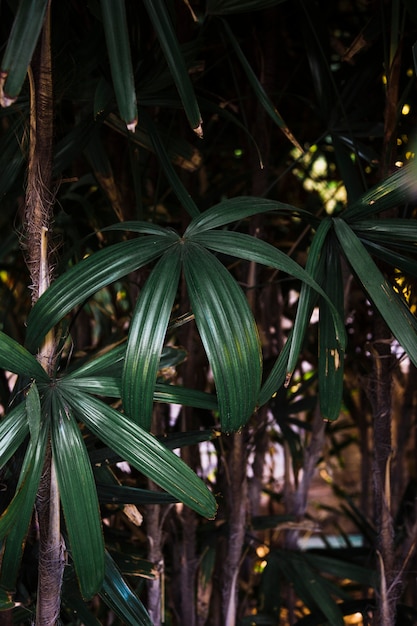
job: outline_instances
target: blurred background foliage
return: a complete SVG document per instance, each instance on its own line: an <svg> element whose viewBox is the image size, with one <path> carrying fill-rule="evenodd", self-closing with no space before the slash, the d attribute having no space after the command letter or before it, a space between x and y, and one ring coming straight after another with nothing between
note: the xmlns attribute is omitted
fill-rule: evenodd
<svg viewBox="0 0 417 626"><path fill-rule="evenodd" d="M416 406L415 327L408 317L410 345L403 348L381 321L387 311L366 284L367 273L374 275L363 249L373 256L380 273L414 315L416 306L415 207L411 199L417 109L414 48L417 37L417 11L412 0L289 0L125 2L126 20L120 35L130 51L130 61L119 57L109 34L115 22L110 2L51 2L54 100L54 272L57 276L95 252L132 236L106 226L138 219L184 233L195 204L202 212L230 197L245 196L275 200L305 211L269 212L236 222L231 228L270 243L310 271L341 311L348 335L343 371L335 364L336 387L327 388L319 355L335 337L324 304L283 271L235 258L232 248L217 255L243 288L257 322L263 353L265 382L259 408L237 434L221 434L216 401L154 404L151 431L179 453L216 495L219 507L216 519L208 522L167 494L149 497L148 480L108 449L96 449L92 433L85 436L97 484L106 545L112 558L101 594L88 603L82 600L71 568L65 576L61 617L63 624L151 624L140 597L155 625L214 625L413 624L417 622L416 586ZM21 224L28 152L29 89L26 82L13 106L0 109L0 324L3 331L23 345L31 303ZM62 369L125 340L135 303L151 270L142 268L100 290L64 318L70 338L62 348ZM193 320L184 281L179 284L167 336L166 363L160 365L157 379L214 395L213 377ZM14 608L4 612L5 623L31 624L36 588L37 543L35 530L28 538L19 575ZM284 387L286 367L275 365L293 328L302 289L310 322L301 339L296 368ZM349 233L333 227L320 250L311 254L317 232L327 217L346 216ZM1 3L0 40L4 50L16 12L15 2ZM13 379L7 371L0 370L0 401L4 413L12 400ZM119 82L126 62L130 62L138 108ZM384 544L383 520L388 518L391 541ZM13 484L13 467L2 475L4 485ZM117 362L105 365L116 377ZM382 486L374 477L384 467ZM368 207L378 201L378 217ZM381 389L389 390L389 397L381 401ZM325 405L332 420L322 420Z"/></svg>

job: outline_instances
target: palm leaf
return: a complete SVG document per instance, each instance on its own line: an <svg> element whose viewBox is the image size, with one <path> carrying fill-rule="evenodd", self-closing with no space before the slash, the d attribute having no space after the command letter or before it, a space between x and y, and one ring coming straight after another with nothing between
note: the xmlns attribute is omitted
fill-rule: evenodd
<svg viewBox="0 0 417 626"><path fill-rule="evenodd" d="M122 576L120 571L108 552L106 550L106 568L104 582L101 590L100 595L105 602L123 622L128 626L152 626L152 622L145 608L139 598L129 587Z"/></svg>
<svg viewBox="0 0 417 626"><path fill-rule="evenodd" d="M53 461L55 465L61 499L71 548L71 552L83 597L90 598L101 588L104 576L104 544L98 500L93 475L86 448L79 429L70 409L58 395L53 394L51 404L53 415L51 434Z"/></svg>
<svg viewBox="0 0 417 626"><path fill-rule="evenodd" d="M33 513L34 505L42 470L44 464L49 426L45 423L38 432L32 434L22 467L18 487L21 496L12 527L8 533L4 543L0 573L0 587L11 589L15 587L23 551L26 536ZM9 514L11 512L11 504Z"/></svg>
<svg viewBox="0 0 417 626"><path fill-rule="evenodd" d="M417 366L417 322L406 305L377 267L361 242L346 222L339 218L334 218L334 224L336 233L343 251L352 268L358 277L368 295L392 332L400 344L406 351L412 362Z"/></svg>
<svg viewBox="0 0 417 626"><path fill-rule="evenodd" d="M49 381L49 377L35 357L16 341L0 330L0 367L20 375L40 380L46 383Z"/></svg>
<svg viewBox="0 0 417 626"><path fill-rule="evenodd" d="M288 376L291 375L295 368L304 338L306 329L310 319L315 301L317 298L317 293L313 293L309 284L306 282L302 284L296 316L293 328L293 333L288 362ZM313 238L307 259L306 270L317 282L321 282L322 272L323 274L324 256L323 249L330 229L332 225L330 218L325 218L320 224ZM336 331L337 340L343 347L344 343L340 341L340 331L345 337L345 331L341 329ZM343 320L341 320L337 311L335 316L339 323L343 325ZM334 305L326 295L325 297L334 311Z"/></svg>
<svg viewBox="0 0 417 626"><path fill-rule="evenodd" d="M235 221L244 219L264 212L275 211L278 213L288 214L293 217L299 217L304 218L309 223L318 225L319 220L309 212L285 203L259 197L240 196L238 197L227 199L211 207L192 220L184 234L184 238L188 238L212 229L221 227Z"/></svg>
<svg viewBox="0 0 417 626"><path fill-rule="evenodd" d="M21 0L18 7L1 65L1 72L2 76L0 87L1 91L0 100L2 106L8 106L16 99L19 94L26 76L31 59L40 34L49 2L49 0Z"/></svg>
<svg viewBox="0 0 417 626"><path fill-rule="evenodd" d="M290 351L292 339L292 329L285 343L267 378L263 384L260 393L258 402L260 407L267 403L284 383L287 376L288 368L288 359Z"/></svg>
<svg viewBox="0 0 417 626"><path fill-rule="evenodd" d="M20 403L6 414L0 421L0 467L3 467L23 442L29 431L29 427L25 401Z"/></svg>
<svg viewBox="0 0 417 626"><path fill-rule="evenodd" d="M344 211L343 218L350 222L356 220L362 220L370 215L382 212L409 201L415 199L416 193L416 164L414 161L403 167L364 194Z"/></svg>
<svg viewBox="0 0 417 626"><path fill-rule="evenodd" d="M157 377L163 343L177 290L181 267L181 249L176 246L167 251L159 261L146 282L138 299L130 326L122 379L122 396L123 404L127 414L136 422L146 429L150 428L152 416L153 398L153 393Z"/></svg>
<svg viewBox="0 0 417 626"><path fill-rule="evenodd" d="M180 135L173 135L172 129L164 129L158 122L157 135L170 161L175 165L189 172L194 172L202 165L202 156L199 150ZM150 152L155 153L154 145L143 121L146 112L143 107L140 111L140 118L134 134L129 134L129 141L130 143L143 148ZM105 124L120 134L125 135L125 125L114 114L110 114L105 120ZM141 99L144 104L161 106L161 97L159 93L154 102L151 98L147 98L141 89ZM177 102L172 105L177 107ZM167 105L172 104L168 101Z"/></svg>
<svg viewBox="0 0 417 626"><path fill-rule="evenodd" d="M321 571L344 580L345 579L358 582L362 585L369 587L373 587L376 589L378 584L377 577L375 570L371 569L343 559L336 556L330 556L316 552L306 552L303 557L312 567L317 568Z"/></svg>
<svg viewBox="0 0 417 626"><path fill-rule="evenodd" d="M102 503L117 504L132 504L136 505L153 504L166 504L178 502L178 500L171 495L163 492L153 491L132 487L121 485L110 485L97 483L97 490L99 501Z"/></svg>
<svg viewBox="0 0 417 626"><path fill-rule="evenodd" d="M151 143L166 176L171 185L174 192L191 217L195 217L199 215L200 211L179 177L176 172L172 164L171 159L163 142L162 141L158 131L149 116L144 112L142 117L150 139Z"/></svg>
<svg viewBox="0 0 417 626"><path fill-rule="evenodd" d="M48 430L48 425L44 424L37 439L30 439L23 462L15 495L5 511L0 517L0 539L3 539L11 530L13 534L13 543L15 548L22 545L22 534L25 528L27 529L32 512L37 491L44 463ZM12 561L9 563L10 567L14 566L13 556L11 556ZM20 539L20 544L14 540Z"/></svg>
<svg viewBox="0 0 417 626"><path fill-rule="evenodd" d="M27 323L27 332L26 343L30 351L36 350L49 330L77 305L81 304L95 292L160 256L178 237L167 231L164 235L145 236L139 239L124 241L99 251L83 260L58 278L51 285L38 300L30 312Z"/></svg>
<svg viewBox="0 0 417 626"><path fill-rule="evenodd" d="M394 267L411 276L417 276L417 260L402 255L372 241L361 238L363 244L373 255L387 263L391 264Z"/></svg>
<svg viewBox="0 0 417 626"><path fill-rule="evenodd" d="M231 29L226 20L222 20L222 23L227 36L241 64L249 83L254 91L257 98L266 112L272 120L282 131L289 140L303 153L303 150L298 142L292 134L276 108L271 101L242 51Z"/></svg>
<svg viewBox="0 0 417 626"><path fill-rule="evenodd" d="M217 398L212 394L200 391L166 383L156 382L153 393L153 401L171 404L179 404L213 411L218 410ZM77 376L75 371L72 377L67 376L60 379L60 385L70 393L76 393L80 390L89 393L109 397L120 398L122 382L121 375L117 377L105 376Z"/></svg>
<svg viewBox="0 0 417 626"><path fill-rule="evenodd" d="M116 2L112 0L101 0L101 8L112 77L119 109L122 118L125 122L128 129L134 132L137 122L138 116L132 62L130 53L129 38L127 23L126 12L124 0Z"/></svg>
<svg viewBox="0 0 417 626"><path fill-rule="evenodd" d="M209 231L195 234L191 237L192 241L200 243L206 247L221 253L232 254L237 257L256 262L285 272L303 281L307 285L327 300L331 310L336 334L341 346L345 346L345 331L343 322L331 301L307 269L305 270L283 252L269 244L257 238L245 234L228 231ZM292 350L292 361L297 356L300 345L296 345ZM326 221L326 233L331 225ZM316 245L320 245L319 238L315 239ZM302 341L303 333L299 333L298 336ZM303 308L298 315L304 314ZM326 234L321 226L321 233ZM310 257L310 263L315 256Z"/></svg>
<svg viewBox="0 0 417 626"><path fill-rule="evenodd" d="M192 389L181 387L177 385L166 384L161 382L156 384L154 392L154 401L162 402L172 404L179 404L192 407L205 409L210 411L214 411L218 410L218 403L215 395L200 391L196 389Z"/></svg>
<svg viewBox="0 0 417 626"><path fill-rule="evenodd" d="M29 427L30 434L32 439L37 440L39 433L41 422L41 404L38 389L35 383L32 383L26 396L26 408L27 420Z"/></svg>
<svg viewBox="0 0 417 626"><path fill-rule="evenodd" d="M178 91L191 127L197 135L202 136L202 120L195 94L185 63L183 54L179 45L175 31L166 5L163 0L143 0L151 21L154 27Z"/></svg>
<svg viewBox="0 0 417 626"><path fill-rule="evenodd" d="M294 585L294 589L304 603L313 611L318 609L324 614L329 623L333 626L344 626L344 622L343 615L339 607L332 597L327 589L326 582L309 564L304 558L304 555L293 553L284 554L280 551L281 558L280 563L281 571L287 579L289 583Z"/></svg>
<svg viewBox="0 0 417 626"><path fill-rule="evenodd" d="M417 232L417 220L413 219L398 219L393 218L389 219L381 219L356 221L351 227L358 236L362 236L368 239L371 239L377 243L390 243L401 246L401 242L411 242L416 250Z"/></svg>
<svg viewBox="0 0 417 626"><path fill-rule="evenodd" d="M183 247L184 274L193 312L213 373L218 398L221 424L226 431L237 430L246 423L256 406L261 380L261 361L260 344L256 325L246 299L241 289L231 275L215 257L199 245L187 241Z"/></svg>
<svg viewBox="0 0 417 626"><path fill-rule="evenodd" d="M344 360L344 354L335 335L331 317L331 312L326 301L321 299L320 306L319 329L319 357L318 361L319 381L319 396L321 412L324 419L332 421L339 417L342 402L343 390ZM326 248L326 266L323 287L329 297L338 310L341 320L344 316L344 305L343 282L338 246L331 237Z"/></svg>
<svg viewBox="0 0 417 626"><path fill-rule="evenodd" d="M62 389L67 401L76 411L79 417L94 434L125 460L179 500L201 514L209 518L214 516L216 511L216 503L214 497L193 471L178 457L164 446L153 436L126 417L101 401L84 393L80 392L76 395L68 394Z"/></svg>

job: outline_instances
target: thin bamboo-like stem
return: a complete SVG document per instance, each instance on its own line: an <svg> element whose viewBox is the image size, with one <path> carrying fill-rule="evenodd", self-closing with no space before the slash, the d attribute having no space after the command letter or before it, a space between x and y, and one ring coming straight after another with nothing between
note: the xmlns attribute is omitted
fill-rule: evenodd
<svg viewBox="0 0 417 626"><path fill-rule="evenodd" d="M29 158L26 197L25 221L27 261L32 281L32 303L36 302L49 286L51 273L50 250L48 236L52 219L53 197L51 190L53 134L53 102L50 23L50 1L49 3L40 42L35 53L29 73L31 97ZM49 444L36 501L36 507L39 529L39 568L36 619L37 626L53 626L58 622L60 611L60 599L64 567L64 549L60 525L60 502L58 484L52 457L51 448ZM53 330L46 337L37 357L49 375L53 376L56 353L56 339Z"/></svg>

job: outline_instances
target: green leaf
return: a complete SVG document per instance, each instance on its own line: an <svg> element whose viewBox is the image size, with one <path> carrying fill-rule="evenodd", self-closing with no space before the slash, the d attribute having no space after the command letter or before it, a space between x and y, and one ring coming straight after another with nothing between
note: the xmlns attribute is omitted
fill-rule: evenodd
<svg viewBox="0 0 417 626"><path fill-rule="evenodd" d="M186 211L192 217L198 216L200 212L197 206L176 172L172 164L171 159L155 125L149 115L144 112L142 116L144 124L148 132L151 143L166 176L174 192Z"/></svg>
<svg viewBox="0 0 417 626"><path fill-rule="evenodd" d="M211 410L218 410L217 398L212 394L193 389L190 389L170 384L157 382L153 392L153 401L171 404L178 404ZM76 393L80 390L93 394L109 397L121 398L121 374L119 377L101 376L82 376L78 377L64 377L60 379L60 383L67 391Z"/></svg>
<svg viewBox="0 0 417 626"><path fill-rule="evenodd" d="M122 395L123 405L127 414L145 429L149 430L151 425L153 404L153 396L163 344L177 289L181 270L181 251L179 246L175 246L166 252L155 267L146 282L137 301L130 326L122 379Z"/></svg>
<svg viewBox="0 0 417 626"><path fill-rule="evenodd" d="M254 91L257 98L266 112L272 120L283 132L290 141L302 152L303 151L300 145L289 130L288 127L266 93L264 88L246 58L241 49L235 36L226 20L222 20L223 27L230 42L242 66L249 83Z"/></svg>
<svg viewBox="0 0 417 626"><path fill-rule="evenodd" d="M372 214L376 214L412 200L416 198L416 162L414 161L409 164L401 168L393 174L361 196L362 197L349 206L343 213L343 218L348 221L361 220Z"/></svg>
<svg viewBox="0 0 417 626"><path fill-rule="evenodd" d="M72 556L83 597L88 599L98 592L101 587L104 576L104 544L98 500L92 470L87 451L78 426L69 407L55 392L51 399L51 404L53 415L51 434L53 460L58 480L59 490L69 538Z"/></svg>
<svg viewBox="0 0 417 626"><path fill-rule="evenodd" d="M192 128L198 136L202 136L202 122L201 115L190 78L185 64L184 57L182 52L166 5L163 0L144 0L147 11L155 30L183 104L186 115Z"/></svg>
<svg viewBox="0 0 417 626"><path fill-rule="evenodd" d="M43 382L49 382L49 378L47 374L35 357L16 341L0 330L0 367L6 370L13 372L22 376L26 376L32 378L37 379Z"/></svg>
<svg viewBox="0 0 417 626"><path fill-rule="evenodd" d="M160 438L161 442L168 448L173 450L187 446L195 445L205 441L212 441L221 434L218 431L209 429L204 430L188 430L184 432L176 432L170 433Z"/></svg>
<svg viewBox="0 0 417 626"><path fill-rule="evenodd" d="M364 245L373 255L387 263L391 264L394 267L411 276L417 276L417 260L405 256L400 254L396 251L394 252L386 247L365 239L361 238L361 240Z"/></svg>
<svg viewBox="0 0 417 626"><path fill-rule="evenodd" d="M121 485L104 485L97 482L97 490L99 501L102 503L117 504L133 504L137 505L152 504L165 504L178 502L178 500L171 495L164 492L153 491Z"/></svg>
<svg viewBox="0 0 417 626"><path fill-rule="evenodd" d="M136 554L130 550L128 555L127 553L114 550L110 550L111 554L115 561L123 576L131 576L145 578L149 580L155 580L159 575L156 566L148 560L141 558L140 553Z"/></svg>
<svg viewBox="0 0 417 626"><path fill-rule="evenodd" d="M289 376L294 371L300 353L306 330L308 324L312 313L312 308L317 295L313 293L309 284L306 281L302 286L295 320L293 328L293 333L288 362L288 368ZM306 270L312 277L316 281L321 282L321 275L323 268L323 248L330 229L332 225L331 218L325 218L320 224L313 238L308 255L306 266ZM339 327L336 332L337 341L343 345L339 338L345 336L344 325L343 329ZM339 320L339 324L343 324L343 320L340 319L338 312L334 316L334 320ZM327 294L325 297L335 312L334 304L329 301Z"/></svg>
<svg viewBox="0 0 417 626"><path fill-rule="evenodd" d="M127 344L127 340L125 337L123 340L109 345L94 354L85 362L66 375L66 379L91 378L109 377L115 379L121 377L122 373ZM161 357L159 364L159 370L166 368L174 367L186 359L186 353L183 349L171 346L164 346L162 350Z"/></svg>
<svg viewBox="0 0 417 626"><path fill-rule="evenodd" d="M115 90L116 98L121 116L126 123L128 129L134 132L137 122L138 117L134 79L130 49L125 4L124 0L120 0L116 2L113 0L101 0L101 8L113 83Z"/></svg>
<svg viewBox="0 0 417 626"><path fill-rule="evenodd" d="M7 415L0 420L0 467L4 466L23 442L29 431L28 419L26 409L26 403L22 402L9 411Z"/></svg>
<svg viewBox="0 0 417 626"><path fill-rule="evenodd" d="M174 385L163 383L157 383L155 387L154 396L155 401L173 404L178 404L215 411L218 410L218 404L216 396L211 394L194 389L190 389Z"/></svg>
<svg viewBox="0 0 417 626"><path fill-rule="evenodd" d="M357 221L351 226L355 233L360 237L364 236L365 238L370 239L378 243L390 243L401 246L401 242L411 242L416 250L417 232L417 220L413 219L393 219L378 219Z"/></svg>
<svg viewBox="0 0 417 626"><path fill-rule="evenodd" d="M215 257L201 246L188 240L183 247L183 257L184 275L193 312L213 373L218 399L221 424L225 431L236 430L243 426L255 409L261 383L261 351L257 328L247 301L240 287L231 275Z"/></svg>
<svg viewBox="0 0 417 626"><path fill-rule="evenodd" d="M25 162L25 158L21 148L25 131L24 128L25 120L25 116L19 115L14 119L9 119L7 123L7 133L5 128L0 138L0 150L1 160L0 165L2 173L0 180L0 197L4 198L7 192L13 188ZM3 251L6 244L16 239L16 232L4 233L2 245Z"/></svg>
<svg viewBox="0 0 417 626"><path fill-rule="evenodd" d="M358 582L363 585L377 588L377 576L375 570L361 566L349 561L344 560L340 558L324 555L317 552L306 552L304 555L305 560L313 567L341 579L347 579Z"/></svg>
<svg viewBox="0 0 417 626"><path fill-rule="evenodd" d="M211 207L192 220L184 234L184 238L194 238L195 234L200 234L208 230L221 227L238 220L242 220L251 216L270 211L275 211L279 213L289 214L294 217L300 217L305 218L308 223L319 224L318 220L308 212L285 203L259 197L240 196L238 197L227 199Z"/></svg>
<svg viewBox="0 0 417 626"><path fill-rule="evenodd" d="M130 419L99 400L80 392L76 395L68 395L63 388L67 402L73 406L79 417L94 434L113 450L119 454L122 459L127 461L149 478L176 498L202 515L210 518L214 517L216 510L216 502L212 494L194 472L177 456L160 443L156 438L134 423Z"/></svg>
<svg viewBox="0 0 417 626"><path fill-rule="evenodd" d="M29 350L34 351L39 346L47 332L75 307L89 298L93 293L157 258L176 240L177 236L167 230L164 235L147 236L137 239L124 241L97 252L86 258L55 280L39 299L31 310L28 317L26 342Z"/></svg>
<svg viewBox="0 0 417 626"><path fill-rule="evenodd" d="M394 290L392 286L382 274L375 264L363 245L349 226L341 218L334 218L334 224L336 233L343 251L352 268L358 277L369 297L400 344L405 350L413 363L417 366L417 322L404 302Z"/></svg>
<svg viewBox="0 0 417 626"><path fill-rule="evenodd" d="M78 393L81 389L81 391L106 397L115 398L121 398L121 375L116 377L106 376L95 376L63 377L60 380L61 387L66 390L67 393Z"/></svg>
<svg viewBox="0 0 417 626"><path fill-rule="evenodd" d="M41 420L41 406L39 394L36 384L32 383L26 396L26 407L27 419L29 427L31 438L36 441L38 437L40 428Z"/></svg>
<svg viewBox="0 0 417 626"><path fill-rule="evenodd" d="M155 223L137 220L138 221L126 221L114 224L110 226L103 228L102 232L112 231L135 232L141 234L161 236L167 236L167 232L172 238L173 231L169 231L165 228Z"/></svg>
<svg viewBox="0 0 417 626"><path fill-rule="evenodd" d="M356 163L352 159L352 150L356 155L358 151L357 142L353 139L349 137L342 137L338 134L332 132L332 143L334 148L338 169L346 189L349 201L353 201L360 197L363 192L363 181Z"/></svg>
<svg viewBox="0 0 417 626"><path fill-rule="evenodd" d="M45 423L37 434L32 434L21 470L16 499L4 513L15 518L5 540L3 549L0 576L0 587L12 590L15 587L23 551L25 540L33 513L36 494L38 490L39 483L44 464L49 426ZM12 507L16 506L12 514Z"/></svg>
<svg viewBox="0 0 417 626"><path fill-rule="evenodd" d="M318 361L319 383L319 398L321 411L323 419L332 421L338 418L341 410L343 391L344 361L344 351L341 349L336 337L328 303L322 298L320 304L319 327L319 357ZM344 319L344 305L343 280L338 247L331 237L326 248L325 276L323 286L325 291L338 310L340 317Z"/></svg>
<svg viewBox="0 0 417 626"><path fill-rule="evenodd" d="M15 548L22 545L22 539L21 534L25 523L29 524L30 519L37 491L44 462L48 429L48 425L44 425L37 440L30 439L22 466L18 484L15 494L11 502L5 511L0 517L0 539L2 539L11 531L16 527L13 537L20 537L20 543L14 543Z"/></svg>
<svg viewBox="0 0 417 626"><path fill-rule="evenodd" d="M170 161L175 165L189 172L195 172L201 166L202 160L202 156L195 146L185 140L184 136L178 133L174 135L172 127L166 129L160 124L158 119L158 125L157 134L167 154ZM148 151L155 153L154 146L143 122L146 112L145 108L141 108L139 122L134 134L129 134L129 143L144 148ZM125 135L125 126L114 114L110 114L106 119L106 125L120 134ZM141 98L142 102L150 106L162 106L160 93L153 99L145 96L141 89ZM169 102L165 105L177 108L177 102ZM152 76L152 84L154 84L154 76Z"/></svg>
<svg viewBox="0 0 417 626"><path fill-rule="evenodd" d="M290 351L292 339L292 330L291 330L282 350L281 351L261 389L258 402L260 407L267 403L284 383L288 372L288 359Z"/></svg>
<svg viewBox="0 0 417 626"><path fill-rule="evenodd" d="M101 622L91 613L91 608L90 604L84 601L80 593L79 586L77 582L73 566L70 563L65 569L62 590L62 604L66 614L70 612L72 619L72 624L82 624L82 626L102 626Z"/></svg>
<svg viewBox="0 0 417 626"><path fill-rule="evenodd" d="M126 349L127 342L125 338L119 341L106 346L96 353L92 354L89 359L65 375L65 380L90 379L95 380L96 379L109 377L113 379L121 377Z"/></svg>
<svg viewBox="0 0 417 626"><path fill-rule="evenodd" d="M8 106L15 101L20 92L28 70L29 65L43 25L48 4L48 0L21 0L18 7L1 65L0 96L0 102L2 106Z"/></svg>
<svg viewBox="0 0 417 626"><path fill-rule="evenodd" d="M220 231L209 231L193 235L189 240L214 251L262 264L272 268L278 269L304 282L311 287L317 290L318 294L322 292L321 288L307 271L302 268L299 264L286 254L277 248L253 236L232 231L222 230Z"/></svg>
<svg viewBox="0 0 417 626"><path fill-rule="evenodd" d="M344 324L335 308L323 290L314 279L309 272L305 270L283 252L269 244L257 238L244 234L225 230L221 231L206 232L194 234L190 239L208 248L224 254L228 254L284 271L301 280L327 300L332 311L333 322L335 326L337 336L341 346L344 347L346 341ZM294 359L299 347L292 348ZM315 239L318 245L319 240Z"/></svg>
<svg viewBox="0 0 417 626"><path fill-rule="evenodd" d="M287 579L289 583L293 584L296 592L302 601L313 611L318 609L324 614L328 621L333 626L344 626L344 622L343 615L339 607L330 594L327 589L325 580L308 564L302 554L291 553L280 551L279 554L282 558L278 561L282 572Z"/></svg>
<svg viewBox="0 0 417 626"><path fill-rule="evenodd" d="M108 552L106 550L106 568L104 582L101 590L100 595L105 602L123 622L128 626L154 626L145 608L139 598L130 588L126 583L115 563Z"/></svg>

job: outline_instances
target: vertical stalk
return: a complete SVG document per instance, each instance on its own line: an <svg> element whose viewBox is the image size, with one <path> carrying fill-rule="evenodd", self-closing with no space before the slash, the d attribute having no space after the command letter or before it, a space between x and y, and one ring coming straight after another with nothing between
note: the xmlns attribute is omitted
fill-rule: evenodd
<svg viewBox="0 0 417 626"><path fill-rule="evenodd" d="M51 270L50 265L50 248L48 236L53 215L53 195L51 191L52 170L53 122L53 101L50 24L50 3L49 3L40 42L35 52L29 73L31 98L29 159L24 224L26 236L26 255L32 283L32 303L34 304L49 286ZM58 486L49 444L36 501L40 542L38 588L36 622L38 626L52 626L58 622L60 610L60 598L64 566L63 547L60 526L60 503ZM39 352L38 359L49 375L53 376L56 353L56 343L54 333L52 330L47 336Z"/></svg>
<svg viewBox="0 0 417 626"><path fill-rule="evenodd" d="M391 507L391 500L390 496L391 480L392 437L391 426L392 402L392 367L393 359L390 346L390 334L383 321L379 317L374 324L374 344L372 349L373 363L372 377L370 383L370 398L373 411L374 431L373 485L375 517L377 532L377 549L380 583L377 614L375 623L379 626L392 626L395 622L397 595L397 587L395 583L395 567L394 522Z"/></svg>
<svg viewBox="0 0 417 626"><path fill-rule="evenodd" d="M150 504L146 506L145 517L146 521L148 544L148 559L153 563L157 573L156 579L147 580L147 607L150 618L154 626L162 626L165 621L165 611L164 607L165 597L164 583L165 577L164 569L165 565L164 551L164 539L163 524L170 507L154 504ZM164 417L161 411L161 407L157 405L154 409L153 420L153 434L160 435L164 433ZM149 480L149 489L157 489L156 484Z"/></svg>
<svg viewBox="0 0 417 626"><path fill-rule="evenodd" d="M147 606L150 618L154 626L161 626L164 619L163 603L164 593L163 585L164 571L164 559L162 550L163 546L161 511L161 505L147 505L146 510L147 531L149 544L148 553L148 559L155 565L157 572L157 576L154 580L149 580L147 586L148 606ZM153 488L155 486L150 483Z"/></svg>
<svg viewBox="0 0 417 626"><path fill-rule="evenodd" d="M222 591L223 617L223 623L229 626L235 626L237 618L238 577L240 568L247 520L247 478L246 474L247 462L247 453L244 433L236 433L231 436L231 449L228 456L228 475L227 504L228 512L227 519L229 527L227 547L223 563L223 587Z"/></svg>

